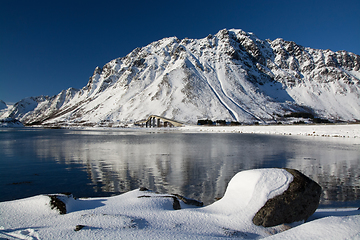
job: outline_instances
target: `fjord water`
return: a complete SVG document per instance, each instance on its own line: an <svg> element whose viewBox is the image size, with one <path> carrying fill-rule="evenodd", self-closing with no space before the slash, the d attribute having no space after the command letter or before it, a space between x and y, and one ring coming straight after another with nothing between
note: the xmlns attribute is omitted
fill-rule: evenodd
<svg viewBox="0 0 360 240"><path fill-rule="evenodd" d="M321 206L346 207L360 206L360 145L354 139L286 136L251 134L219 133L186 133L174 130L115 129L103 130L36 129L32 128L8 129L0 129L0 201L7 201L42 194L70 192L76 197L110 196L138 188L142 186L161 193L175 193L200 200L209 205L224 194L228 182L239 171L258 168L284 167L297 169L317 182L322 186Z"/></svg>

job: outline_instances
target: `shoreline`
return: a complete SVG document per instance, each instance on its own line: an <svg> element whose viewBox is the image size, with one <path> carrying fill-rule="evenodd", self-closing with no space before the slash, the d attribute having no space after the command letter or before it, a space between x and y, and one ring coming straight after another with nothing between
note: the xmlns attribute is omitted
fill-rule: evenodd
<svg viewBox="0 0 360 240"><path fill-rule="evenodd" d="M233 133L256 134L284 135L293 136L307 136L314 137L339 138L360 139L360 124L348 124L313 124L291 125L281 124L283 125L251 125L229 126L217 126L195 125L185 125L181 127L175 127L171 128L167 127L155 127L151 128L135 127L95 127L71 126L55 128L51 128L39 126L23 127L19 128L15 127L17 129L57 129L80 130L109 130L138 131L136 130L147 132L176 132L203 133ZM2 129L13 128L11 127L3 127Z"/></svg>
<svg viewBox="0 0 360 240"><path fill-rule="evenodd" d="M206 126L186 125L183 127L177 128L181 131L188 132L197 132L230 133L237 133L260 134L285 135L305 136L318 137L348 138L360 139L360 124L337 124L335 125L257 125L235 126Z"/></svg>

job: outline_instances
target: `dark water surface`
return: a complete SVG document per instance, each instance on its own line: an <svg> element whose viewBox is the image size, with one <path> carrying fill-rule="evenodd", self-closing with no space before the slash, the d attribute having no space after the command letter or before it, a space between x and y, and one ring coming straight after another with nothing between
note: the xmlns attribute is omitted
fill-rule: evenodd
<svg viewBox="0 0 360 240"><path fill-rule="evenodd" d="M142 130L75 130L53 129L26 129L0 129L0 201L7 201L42 194L70 192L77 197L109 196L138 188L142 186L163 193L176 193L200 200L209 205L224 194L227 184L236 173L243 170L259 168L280 167L295 168L319 183L323 189L320 206L333 207L360 207L360 147L358 139L284 136L225 133L183 133L175 131L154 132Z"/></svg>

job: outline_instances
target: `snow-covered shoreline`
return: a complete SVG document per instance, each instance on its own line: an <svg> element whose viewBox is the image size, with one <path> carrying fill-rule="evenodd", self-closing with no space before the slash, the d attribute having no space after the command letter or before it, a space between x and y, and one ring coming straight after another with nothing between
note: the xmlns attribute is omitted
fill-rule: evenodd
<svg viewBox="0 0 360 240"><path fill-rule="evenodd" d="M160 132L167 131L195 132L202 133L200 132L223 133L237 133L260 134L264 134L296 136L328 137L341 138L360 139L360 124L307 124L295 125L291 124L271 125L252 125L230 126L214 126L192 125L186 125L181 127L167 128L162 127L158 128L126 127L122 128L114 127L93 127L71 126L65 127L65 128L77 130L92 130L137 131L156 131ZM9 127L19 127L17 126L11 126L3 125L4 128ZM33 128L37 129L40 127L35 126L31 127L25 127L28 128Z"/></svg>
<svg viewBox="0 0 360 240"><path fill-rule="evenodd" d="M305 124L303 125L255 125L233 126L194 126L188 125L177 129L186 132L210 132L219 133L223 132L228 133L242 133L263 134L286 135L293 135L321 137L329 137L352 138L360 138L360 124L340 124L316 125Z"/></svg>
<svg viewBox="0 0 360 240"><path fill-rule="evenodd" d="M132 131L157 132L173 132L202 133L235 133L258 134L285 135L290 136L307 136L314 137L337 138L346 138L360 140L360 124L307 124L295 125L291 124L271 125L251 125L229 126L216 126L194 125L185 124L184 126L171 128L167 127L154 128L136 127L115 128L107 127L70 127L70 129L97 130L109 130Z"/></svg>
<svg viewBox="0 0 360 240"><path fill-rule="evenodd" d="M0 202L0 238L9 239L149 239L259 239L263 238L276 239L360 239L360 210L355 208L349 209L319 209L310 217L306 223L299 222L291 224L283 224L273 227L267 228L253 224L252 219L257 210L269 199L284 192L292 180L291 174L282 169L257 169L240 172L233 177L222 199L210 205L204 207L189 205L183 201L179 202L181 209L175 211L173 195L167 194L158 194L146 189L138 189L116 196L105 198L98 198L76 199L68 195L55 195L66 205L66 211L61 214L50 201L52 195L40 195L28 198L6 202Z"/></svg>

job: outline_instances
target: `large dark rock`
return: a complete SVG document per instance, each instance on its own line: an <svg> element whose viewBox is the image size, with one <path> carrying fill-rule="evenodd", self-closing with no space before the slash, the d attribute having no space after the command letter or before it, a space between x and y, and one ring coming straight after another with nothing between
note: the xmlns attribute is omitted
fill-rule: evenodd
<svg viewBox="0 0 360 240"><path fill-rule="evenodd" d="M285 223L290 223L305 220L313 214L318 207L321 193L321 187L317 183L298 171L293 169L285 169L295 177L289 185L288 189L282 194L268 200L265 204L256 214L253 219L253 223L259 226L270 227Z"/></svg>

